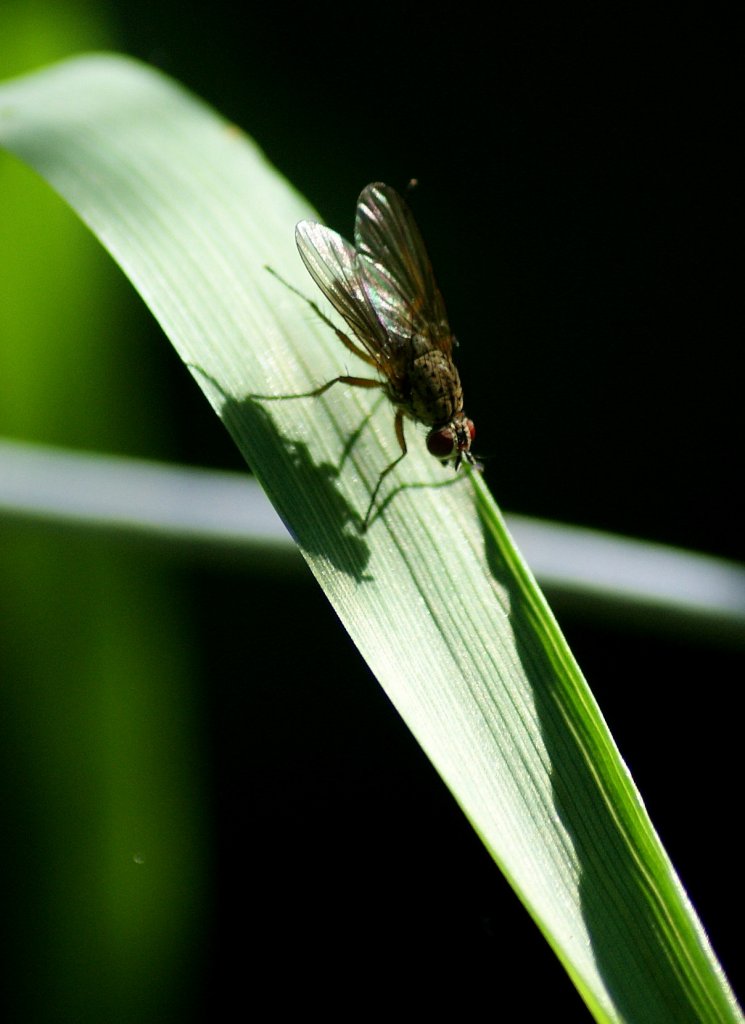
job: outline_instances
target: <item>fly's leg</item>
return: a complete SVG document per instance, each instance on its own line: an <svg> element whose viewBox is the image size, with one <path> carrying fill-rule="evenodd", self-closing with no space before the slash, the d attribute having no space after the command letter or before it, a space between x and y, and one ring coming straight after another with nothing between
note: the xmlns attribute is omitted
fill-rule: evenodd
<svg viewBox="0 0 745 1024"><path fill-rule="evenodd" d="M403 459L406 455L408 450L405 438L404 427L404 415L402 410L398 409L396 412L394 425L397 439L402 453L389 465L382 471L374 489L365 517L362 532L366 531L369 525L372 511L375 505L380 488L385 478Z"/></svg>
<svg viewBox="0 0 745 1024"><path fill-rule="evenodd" d="M347 349L367 364L379 370L379 364L374 358L334 324L321 310L318 305L289 283L270 267L266 266L266 270L286 287L306 303L323 323L330 327ZM264 396L265 400L276 400L320 396L337 383L368 389L386 388L386 383L380 380L344 375L340 375L311 391L289 396ZM394 423L396 435L401 451L400 455L381 473L373 492L363 523L362 532L367 530L380 488L385 478L407 454L407 446L405 438L402 411L397 409Z"/></svg>
<svg viewBox="0 0 745 1024"><path fill-rule="evenodd" d="M367 378L361 378L353 376L341 375L330 380L319 387L307 392L294 393L289 395L247 395L246 397L267 402L276 401L287 401L302 398L318 397L329 389L335 384L340 383L356 387L371 389L386 387L383 381Z"/></svg>
<svg viewBox="0 0 745 1024"><path fill-rule="evenodd" d="M327 382L318 388L301 395L294 395L290 397L312 397L321 395L336 383L340 383L356 387L371 389L384 387L385 385L383 381L367 378L361 378L353 376L341 375Z"/></svg>
<svg viewBox="0 0 745 1024"><path fill-rule="evenodd" d="M265 269L282 284L306 303L321 321L331 328L347 349L366 363L378 369L378 365L374 359L341 330L325 315L314 301L310 299L279 275L274 269L266 265ZM337 382L357 387L368 388L381 388L386 385L380 380L345 375L341 375L308 392L296 393L289 395L250 395L246 397L260 399L264 401L280 401L301 398L316 397L322 394Z"/></svg>
<svg viewBox="0 0 745 1024"><path fill-rule="evenodd" d="M377 368L378 364L372 357L346 334L337 327L321 310L317 304L288 282L283 279L279 274L270 267L266 266L267 271L307 304L321 321L331 328L346 348L366 363ZM348 378L338 378L338 380L350 382Z"/></svg>

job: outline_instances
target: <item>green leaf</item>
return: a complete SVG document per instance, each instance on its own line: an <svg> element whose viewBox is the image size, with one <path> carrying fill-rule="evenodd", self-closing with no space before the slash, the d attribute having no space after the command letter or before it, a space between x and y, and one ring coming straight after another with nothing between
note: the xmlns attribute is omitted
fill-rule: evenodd
<svg viewBox="0 0 745 1024"><path fill-rule="evenodd" d="M354 360L300 299L264 270L267 263L301 291L313 293L292 244L294 223L314 214L244 135L168 79L130 60L90 55L0 87L0 140L47 179L79 213L130 277L224 422L286 523L349 633L560 959L598 1020L693 1022L742 1019L718 965L572 655L478 474L445 472L425 451L421 436L409 428L409 455L386 480L368 532L359 531L380 472L397 454L391 407L370 393L335 387L320 398L271 399L306 392L340 374Z"/></svg>

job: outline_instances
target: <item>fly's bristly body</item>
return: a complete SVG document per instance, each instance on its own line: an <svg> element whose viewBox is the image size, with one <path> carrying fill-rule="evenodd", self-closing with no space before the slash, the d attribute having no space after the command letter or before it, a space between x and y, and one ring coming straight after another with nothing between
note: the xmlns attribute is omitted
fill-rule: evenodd
<svg viewBox="0 0 745 1024"><path fill-rule="evenodd" d="M327 227L305 219L296 226L296 242L301 257L312 278L349 327L355 338L341 331L311 303L316 313L332 328L348 350L378 371L379 379L338 376L311 394L321 394L337 382L359 387L383 389L395 408L395 430L401 453L381 474L373 494L366 523L383 479L408 453L404 431L404 416L429 427L426 444L429 452L445 463L453 459L456 471L464 460L475 465L470 448L475 435L474 424L464 414L462 386L452 356L455 341L424 243L408 206L395 190L381 182L365 186L358 199L353 245Z"/></svg>

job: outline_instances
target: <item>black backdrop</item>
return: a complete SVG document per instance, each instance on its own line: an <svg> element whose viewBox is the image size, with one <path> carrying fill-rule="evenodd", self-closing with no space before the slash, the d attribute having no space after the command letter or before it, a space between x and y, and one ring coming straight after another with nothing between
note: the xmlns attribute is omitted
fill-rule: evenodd
<svg viewBox="0 0 745 1024"><path fill-rule="evenodd" d="M459 362L490 485L504 509L587 525L742 559L741 400L734 261L741 186L732 167L737 133L732 26L670 10L666 16L531 11L487 6L370 5L201 4L163 0L115 9L124 49L172 73L247 131L335 229L351 232L356 194L370 180L420 184L412 199L461 343ZM525 1000L520 1019L588 1019L576 993L311 584L291 585L266 573L261 585L262 629L250 675L224 652L232 635L245 640L256 599L239 572L202 569L188 575L206 656L221 650L227 682L214 681L205 701L214 797L218 894L211 923L209 972L202 985L206 1006L219 996L252 1007L269 998L279 1012L313 1007L355 1018L375 1001L397 1011L502 1009L511 992ZM568 610L560 619L732 982L738 979L731 884L741 860L727 822L737 768L734 704L742 677L742 644L588 619ZM175 359L166 366L183 424L171 455L196 463L238 466L238 458Z"/></svg>

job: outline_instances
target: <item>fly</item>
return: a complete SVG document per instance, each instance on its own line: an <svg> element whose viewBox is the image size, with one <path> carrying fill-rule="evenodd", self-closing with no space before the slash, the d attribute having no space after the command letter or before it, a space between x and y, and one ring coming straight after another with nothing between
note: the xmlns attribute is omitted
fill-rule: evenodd
<svg viewBox="0 0 745 1024"><path fill-rule="evenodd" d="M354 338L340 330L311 302L314 311L333 329L346 348L379 373L378 379L340 375L309 394L319 395L338 382L360 388L381 388L395 408L394 427L401 453L380 475L365 520L366 525L382 481L408 453L404 427L404 416L427 427L426 449L445 464L452 461L456 471L464 460L475 465L471 445L476 433L473 422L464 414L462 385L452 357L455 341L422 237L407 205L394 189L379 182L364 187L357 202L353 245L331 229L308 219L296 224L296 245L309 274L349 327Z"/></svg>

